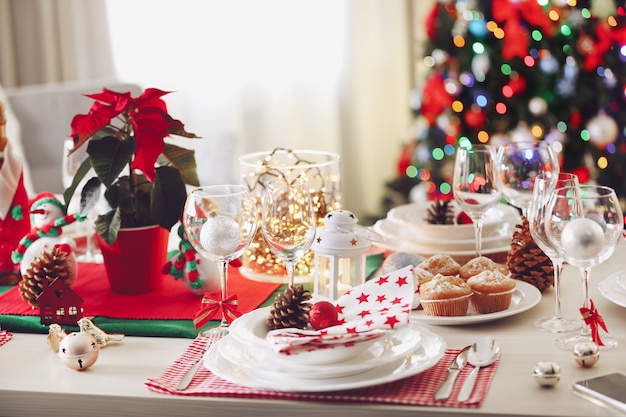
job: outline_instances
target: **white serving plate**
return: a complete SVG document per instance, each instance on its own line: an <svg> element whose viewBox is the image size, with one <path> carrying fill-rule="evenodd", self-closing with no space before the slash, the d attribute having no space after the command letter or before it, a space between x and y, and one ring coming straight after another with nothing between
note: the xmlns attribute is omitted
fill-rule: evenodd
<svg viewBox="0 0 626 417"><path fill-rule="evenodd" d="M352 357L345 361L328 365L303 365L282 360L278 354L268 347L262 348L242 343L230 335L220 340L218 347L222 356L228 361L256 371L287 373L294 373L305 379L333 378L356 374L397 360L417 349L422 344L424 333L421 327L414 323L408 325L389 332L389 336L377 339L364 351L360 354Z"/></svg>
<svg viewBox="0 0 626 417"><path fill-rule="evenodd" d="M359 355L368 349L377 339L372 340L362 341L348 346L339 344L329 348L310 351L292 355L280 355L276 354L275 360L282 360L285 364L314 365L319 365L332 364L345 361ZM260 351L272 349L266 340L266 336L268 331L265 321L270 314L271 306L254 310L241 316L233 321L229 328L229 333L240 342Z"/></svg>
<svg viewBox="0 0 626 417"><path fill-rule="evenodd" d="M531 284L518 280L516 283L516 288L513 294L510 307L506 310L493 313L480 314L475 312L470 305L467 316L457 316L447 317L429 316L422 310L414 310L411 315L411 320L420 324L441 325L462 325L479 323L492 321L519 314L532 308L538 304L541 299L541 293L536 287Z"/></svg>
<svg viewBox="0 0 626 417"><path fill-rule="evenodd" d="M456 239L471 239L474 235L474 228L473 224L436 225L430 224L425 220L427 216L427 210L432 206L433 202L421 202L403 205L392 208L387 214L387 218L392 221L401 225L410 227L419 232L424 236L439 239L451 240ZM506 213L510 207L503 204L499 204L488 212L484 220L483 227L483 235L488 236L496 234ZM451 202L456 216L461 210L455 202Z"/></svg>
<svg viewBox="0 0 626 417"><path fill-rule="evenodd" d="M391 382L421 373L435 365L444 356L446 345L442 338L434 333L426 329L422 329L423 336L421 345L409 354L389 363L371 368L361 373L330 378L301 378L294 372L276 372L258 371L232 362L225 358L215 344L207 351L204 357L204 365L216 375L230 382L248 387L293 392L315 392L336 391L367 387Z"/></svg>
<svg viewBox="0 0 626 417"><path fill-rule="evenodd" d="M622 307L626 307L626 289L623 285L626 280L626 270L621 270L608 276L598 284L598 289L605 298Z"/></svg>

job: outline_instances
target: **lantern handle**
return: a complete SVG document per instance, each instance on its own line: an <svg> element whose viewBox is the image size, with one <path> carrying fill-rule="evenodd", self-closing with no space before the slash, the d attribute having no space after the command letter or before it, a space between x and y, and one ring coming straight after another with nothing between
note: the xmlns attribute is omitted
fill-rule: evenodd
<svg viewBox="0 0 626 417"><path fill-rule="evenodd" d="M361 238L363 238L373 242L381 243L385 243L386 239L380 234L374 231L370 228L356 224L352 225L352 229L347 229L337 225L337 230L347 233L353 234Z"/></svg>

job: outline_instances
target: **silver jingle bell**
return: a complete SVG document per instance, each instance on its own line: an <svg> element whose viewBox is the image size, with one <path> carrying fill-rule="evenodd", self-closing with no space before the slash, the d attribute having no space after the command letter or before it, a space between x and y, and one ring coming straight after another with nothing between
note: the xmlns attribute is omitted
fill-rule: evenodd
<svg viewBox="0 0 626 417"><path fill-rule="evenodd" d="M600 354L598 345L591 341L586 342L580 342L575 344L573 348L572 355L577 364L582 367L592 367L599 360Z"/></svg>
<svg viewBox="0 0 626 417"><path fill-rule="evenodd" d="M559 365L553 362L540 362L535 366L533 374L534 378L538 385L542 387L552 387L556 385L560 380L561 374L561 370Z"/></svg>

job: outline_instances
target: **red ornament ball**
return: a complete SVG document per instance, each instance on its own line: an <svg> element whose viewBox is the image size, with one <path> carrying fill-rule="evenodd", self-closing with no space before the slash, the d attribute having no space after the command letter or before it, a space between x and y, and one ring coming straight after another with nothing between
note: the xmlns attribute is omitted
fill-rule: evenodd
<svg viewBox="0 0 626 417"><path fill-rule="evenodd" d="M311 306L309 313L309 321L313 328L317 330L323 329L332 326L336 324L338 319L338 313L335 307L331 302L325 301L319 301Z"/></svg>

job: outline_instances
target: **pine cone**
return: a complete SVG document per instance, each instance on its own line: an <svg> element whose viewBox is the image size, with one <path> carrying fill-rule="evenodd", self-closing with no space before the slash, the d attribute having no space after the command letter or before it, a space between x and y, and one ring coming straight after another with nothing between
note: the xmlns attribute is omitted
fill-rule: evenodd
<svg viewBox="0 0 626 417"><path fill-rule="evenodd" d="M266 324L271 330L283 328L296 328L303 329L307 327L309 322L308 314L311 304L308 302L311 298L309 291L304 289L303 285L299 285L295 287L289 287L281 294L277 295L271 309L270 316L266 321Z"/></svg>
<svg viewBox="0 0 626 417"><path fill-rule="evenodd" d="M55 247L51 252L45 252L39 257L35 258L30 267L23 276L19 284L19 291L22 299L28 302L32 307L38 307L38 303L37 298L43 290L44 281L51 282L58 278L71 285L73 278L70 259L67 253Z"/></svg>
<svg viewBox="0 0 626 417"><path fill-rule="evenodd" d="M554 284L553 265L549 257L537 246L530 233L528 219L522 217L522 224L517 225L512 237L511 246L507 258L507 265L512 277L531 284L538 288L542 292Z"/></svg>
<svg viewBox="0 0 626 417"><path fill-rule="evenodd" d="M454 219L455 217L453 208L449 200L444 201L440 200L435 200L427 210L427 218L423 219L430 224L447 225L454 224Z"/></svg>

